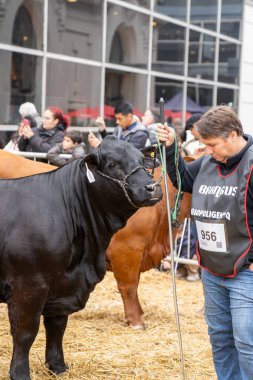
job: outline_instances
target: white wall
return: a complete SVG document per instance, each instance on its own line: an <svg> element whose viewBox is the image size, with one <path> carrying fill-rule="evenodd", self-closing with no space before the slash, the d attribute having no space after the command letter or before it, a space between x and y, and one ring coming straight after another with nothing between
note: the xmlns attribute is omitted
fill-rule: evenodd
<svg viewBox="0 0 253 380"><path fill-rule="evenodd" d="M246 0L244 7L244 14L242 40L241 72L240 79L240 86L239 109L239 116L243 126L244 131L249 134L253 135L253 47L253 0Z"/></svg>

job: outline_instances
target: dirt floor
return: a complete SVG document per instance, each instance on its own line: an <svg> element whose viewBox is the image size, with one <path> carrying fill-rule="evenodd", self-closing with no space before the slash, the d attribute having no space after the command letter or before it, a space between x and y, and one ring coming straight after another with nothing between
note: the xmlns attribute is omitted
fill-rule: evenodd
<svg viewBox="0 0 253 380"><path fill-rule="evenodd" d="M139 295L145 314L144 318L147 326L146 331L134 331L124 324L123 305L112 273L107 273L105 278L96 288L83 311L74 314L70 317L64 340L65 359L69 366L69 370L60 378L75 380L82 379L103 380L172 380L183 379L181 370L180 355L172 289L171 275L154 270L142 274L139 290ZM198 315L198 311L203 305L203 293L201 281L191 283L181 279L177 279L177 291L184 355L185 380L216 380L206 326L203 315ZM0 380L7 379L11 356L12 345L7 316L6 305L0 304ZM30 354L30 363L32 380L41 380L58 378L49 373L44 364L44 358L45 340L43 323Z"/></svg>

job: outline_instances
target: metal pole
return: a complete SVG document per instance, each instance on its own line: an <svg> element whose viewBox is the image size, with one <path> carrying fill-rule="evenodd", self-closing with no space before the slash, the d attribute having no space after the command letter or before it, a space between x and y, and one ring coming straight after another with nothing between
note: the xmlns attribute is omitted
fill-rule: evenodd
<svg viewBox="0 0 253 380"><path fill-rule="evenodd" d="M171 219L171 211L169 197L169 192L168 187L167 176L165 173L164 178L165 192L166 200L167 214L168 218L169 234L170 245L171 263L172 282L173 292L174 307L175 311L176 320L180 350L181 367L182 375L182 379L185 380L184 358L182 341L180 325L178 306L177 298L176 285L175 273L174 262L174 256L173 239ZM163 125L164 123L164 99L160 98L159 102L160 110L160 120ZM164 169L166 170L166 147L164 142L162 146L163 163L165 167Z"/></svg>
<svg viewBox="0 0 253 380"><path fill-rule="evenodd" d="M188 218L188 229L187 234L188 232L187 237L188 235L187 242L187 259L190 259L190 253L191 237L191 220L192 219Z"/></svg>
<svg viewBox="0 0 253 380"><path fill-rule="evenodd" d="M175 270L175 274L177 273L177 269L179 261L178 260L178 259L180 256L182 248L183 240L185 233L187 221L187 219L186 217L184 221L183 230L181 236L179 248L177 253L176 247L175 246L176 260L174 258L174 261L176 261Z"/></svg>

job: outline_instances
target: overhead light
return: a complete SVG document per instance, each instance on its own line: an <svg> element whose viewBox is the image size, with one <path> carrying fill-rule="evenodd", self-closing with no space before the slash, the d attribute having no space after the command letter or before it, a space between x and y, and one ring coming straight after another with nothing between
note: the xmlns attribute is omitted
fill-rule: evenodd
<svg viewBox="0 0 253 380"><path fill-rule="evenodd" d="M66 0L70 3L75 3L79 0Z"/></svg>
<svg viewBox="0 0 253 380"><path fill-rule="evenodd" d="M28 41L28 39L29 39L27 35L24 35L23 37L23 41Z"/></svg>

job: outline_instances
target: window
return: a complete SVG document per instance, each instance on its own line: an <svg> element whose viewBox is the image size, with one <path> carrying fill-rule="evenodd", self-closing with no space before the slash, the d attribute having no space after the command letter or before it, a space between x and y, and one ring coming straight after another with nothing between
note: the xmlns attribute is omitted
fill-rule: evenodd
<svg viewBox="0 0 253 380"><path fill-rule="evenodd" d="M76 57L94 60L102 60L102 0L98 0L94 1L90 0L84 0L73 3L54 0L50 0L48 3L49 7L48 12L48 50L51 52L69 55Z"/></svg>
<svg viewBox="0 0 253 380"><path fill-rule="evenodd" d="M238 97L239 93L238 90L236 90L225 88L220 87L217 91L217 105L226 104L230 105L231 106L237 111L238 109Z"/></svg>
<svg viewBox="0 0 253 380"><path fill-rule="evenodd" d="M243 1L241 0L222 0L221 17L221 26L220 31L221 33L237 39L241 39L241 31L242 11Z"/></svg>
<svg viewBox="0 0 253 380"><path fill-rule="evenodd" d="M187 0L155 0L155 4L154 8L155 12L158 12L177 19L184 20L186 19L186 6Z"/></svg>
<svg viewBox="0 0 253 380"><path fill-rule="evenodd" d="M42 50L43 24L43 2L40 0L35 0L31 1L25 0L26 1L10 2L5 2L1 5L0 38L1 43L5 43L27 48L38 49Z"/></svg>
<svg viewBox="0 0 253 380"><path fill-rule="evenodd" d="M196 77L201 79L205 79L214 80L214 70L215 48L215 38L205 34L190 30L189 41L188 69L188 76L192 77Z"/></svg>
<svg viewBox="0 0 253 380"><path fill-rule="evenodd" d="M190 22L195 25L208 29L215 31L216 31L217 25L217 0L191 0L191 5Z"/></svg>
<svg viewBox="0 0 253 380"><path fill-rule="evenodd" d="M152 60L152 70L159 71L181 75L183 75L184 69L184 62L185 40L185 28L162 20L155 19L153 23L153 44L152 49L153 53Z"/></svg>
<svg viewBox="0 0 253 380"><path fill-rule="evenodd" d="M99 115L100 92L101 80L101 69L96 67L50 59L48 60L47 75L47 87L46 106L58 106L68 113L71 118L71 125L86 126Z"/></svg>
<svg viewBox="0 0 253 380"><path fill-rule="evenodd" d="M124 101L128 101L133 105L135 114L137 114L137 116L141 116L144 111L146 107L146 96L142 95L147 93L147 77L146 75L130 73L116 70L110 70L106 70L105 95L105 99L104 103L108 106L115 107L119 102Z"/></svg>
<svg viewBox="0 0 253 380"><path fill-rule="evenodd" d="M18 110L20 105L27 101L34 103L39 113L41 110L41 91L42 87L41 83L42 77L42 59L33 55L0 51L0 83L1 93L0 116L0 123L5 123L10 124L19 122L20 117Z"/></svg>
<svg viewBox="0 0 253 380"><path fill-rule="evenodd" d="M108 25L107 29L106 48L106 62L121 64L134 67L147 69L148 53L149 29L149 16L143 14L132 10L115 5L108 5L107 19Z"/></svg>
<svg viewBox="0 0 253 380"><path fill-rule="evenodd" d="M229 83L239 84L239 66L240 50L240 46L236 44L224 40L220 40L219 49L219 56L218 77L218 81Z"/></svg>
<svg viewBox="0 0 253 380"><path fill-rule="evenodd" d="M209 109L213 104L213 87L211 86L206 85L197 83L192 83L188 82L187 87L187 94L188 98L190 98L193 103L191 104L192 108L189 107L187 111L192 112L190 113L198 112L203 113Z"/></svg>

